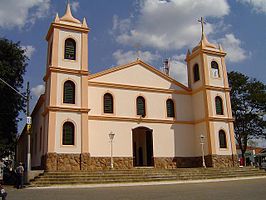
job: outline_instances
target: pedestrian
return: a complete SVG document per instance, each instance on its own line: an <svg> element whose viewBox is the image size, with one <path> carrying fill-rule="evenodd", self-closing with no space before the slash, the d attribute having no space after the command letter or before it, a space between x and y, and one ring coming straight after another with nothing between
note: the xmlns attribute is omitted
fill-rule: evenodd
<svg viewBox="0 0 266 200"><path fill-rule="evenodd" d="M16 168L17 180L17 189L22 189L23 187L24 170L22 163L20 162L18 167Z"/></svg>
<svg viewBox="0 0 266 200"><path fill-rule="evenodd" d="M6 200L7 194L7 193L1 184L0 185L0 197L2 197L2 200Z"/></svg>

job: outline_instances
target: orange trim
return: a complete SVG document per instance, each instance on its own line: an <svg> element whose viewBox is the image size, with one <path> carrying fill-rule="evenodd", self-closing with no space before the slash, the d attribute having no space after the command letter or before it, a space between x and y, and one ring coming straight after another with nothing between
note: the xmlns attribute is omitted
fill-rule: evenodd
<svg viewBox="0 0 266 200"><path fill-rule="evenodd" d="M81 46L81 70L86 71L88 71L88 34L86 33L82 33Z"/></svg>
<svg viewBox="0 0 266 200"><path fill-rule="evenodd" d="M200 54L206 53L207 54L211 55L215 55L223 57L227 56L226 55L226 53L221 51L217 49L217 50L201 49L198 50L193 52L191 55L187 56L186 61L187 59L187 63L188 62Z"/></svg>
<svg viewBox="0 0 266 200"><path fill-rule="evenodd" d="M229 124L229 133L231 145L232 151L231 149L232 153L233 154L237 154L235 140L234 130L234 126L232 122L230 123Z"/></svg>
<svg viewBox="0 0 266 200"><path fill-rule="evenodd" d="M228 122L234 122L234 118L222 117L209 117L208 119L209 121L213 121Z"/></svg>
<svg viewBox="0 0 266 200"><path fill-rule="evenodd" d="M88 114L86 113L82 113L81 116L81 152L84 153L89 153L89 141L88 124Z"/></svg>
<svg viewBox="0 0 266 200"><path fill-rule="evenodd" d="M150 71L156 74L166 80L178 86L187 91L192 91L189 88L180 83L168 76L163 73L150 65L138 59L138 60L135 61L131 63L124 65L114 67L103 71L95 74L89 75L89 80L114 72L131 67L138 64L144 67Z"/></svg>
<svg viewBox="0 0 266 200"><path fill-rule="evenodd" d="M89 81L88 84L90 86L102 87L111 88L121 89L130 90L140 91L153 92L161 93L176 94L190 95L192 93L185 91L181 91L170 89L153 88L149 87L137 86L129 85L117 84L111 83L99 82L95 82Z"/></svg>
<svg viewBox="0 0 266 200"><path fill-rule="evenodd" d="M54 66L58 66L59 50L59 31L58 29L54 29L54 31L52 43L52 56L51 65Z"/></svg>
<svg viewBox="0 0 266 200"><path fill-rule="evenodd" d="M125 117L107 116L95 116L89 115L88 118L90 120L95 120L112 121L118 121L131 122L135 122L139 123L140 120L139 117ZM195 123L191 121L183 121L171 120L153 119L142 118L141 121L141 122L146 123L153 123L170 124L189 124L193 125Z"/></svg>
<svg viewBox="0 0 266 200"><path fill-rule="evenodd" d="M55 28L62 29L72 30L80 32L88 33L90 30L89 28L81 27L74 26L66 24L56 23L52 22L50 26L48 32L46 36L46 40L48 41L50 36Z"/></svg>
<svg viewBox="0 0 266 200"><path fill-rule="evenodd" d="M81 108L65 107L54 106L50 106L46 108L45 108L44 112L42 114L44 117L47 113L54 112L74 112L83 113L87 113L91 110L87 108Z"/></svg>
<svg viewBox="0 0 266 200"><path fill-rule="evenodd" d="M84 108L88 108L88 87L87 82L88 80L87 75L82 75L81 78L81 107Z"/></svg>
<svg viewBox="0 0 266 200"><path fill-rule="evenodd" d="M56 112L49 112L48 119L49 119L48 124L48 152L51 153L51 152L55 152L55 133L56 127L55 129L56 116Z"/></svg>
<svg viewBox="0 0 266 200"><path fill-rule="evenodd" d="M45 82L48 79L51 73L51 72L55 72L69 74L84 75L88 76L86 75L88 75L88 71L81 70L69 69L65 69L65 68L50 66L52 67L49 67L45 76L43 79Z"/></svg>
<svg viewBox="0 0 266 200"><path fill-rule="evenodd" d="M51 75L50 90L50 105L56 105L57 103L57 73L52 72Z"/></svg>

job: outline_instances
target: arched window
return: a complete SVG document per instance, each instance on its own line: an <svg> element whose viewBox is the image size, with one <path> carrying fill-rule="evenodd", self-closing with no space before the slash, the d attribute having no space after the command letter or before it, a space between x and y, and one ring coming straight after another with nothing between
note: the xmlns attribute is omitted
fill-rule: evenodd
<svg viewBox="0 0 266 200"><path fill-rule="evenodd" d="M219 67L217 62L216 61L212 61L211 64L212 75L215 79L216 78L220 77L219 71Z"/></svg>
<svg viewBox="0 0 266 200"><path fill-rule="evenodd" d="M74 39L69 38L65 40L64 58L67 59L72 60L76 60L76 43Z"/></svg>
<svg viewBox="0 0 266 200"><path fill-rule="evenodd" d="M199 67L198 63L197 65L196 63L193 68L194 80L195 83L197 81L200 80Z"/></svg>
<svg viewBox="0 0 266 200"><path fill-rule="evenodd" d="M110 93L106 93L104 96L104 113L113 113L113 97Z"/></svg>
<svg viewBox="0 0 266 200"><path fill-rule="evenodd" d="M74 124L71 122L65 122L63 126L63 142L62 140L63 145L74 145Z"/></svg>
<svg viewBox="0 0 266 200"><path fill-rule="evenodd" d="M167 112L167 117L175 117L175 114L174 103L172 99L168 99L166 102Z"/></svg>
<svg viewBox="0 0 266 200"><path fill-rule="evenodd" d="M146 113L145 108L145 99L143 97L139 96L139 98L138 96L136 100L137 108L137 115L139 115L143 117L145 117Z"/></svg>
<svg viewBox="0 0 266 200"><path fill-rule="evenodd" d="M64 84L64 88L63 103L74 104L75 104L75 84L71 81L66 81Z"/></svg>
<svg viewBox="0 0 266 200"><path fill-rule="evenodd" d="M217 115L223 115L223 102L221 97L217 96L215 98L216 112Z"/></svg>
<svg viewBox="0 0 266 200"><path fill-rule="evenodd" d="M226 135L224 131L222 130L220 130L219 133L219 140L220 148L227 148Z"/></svg>

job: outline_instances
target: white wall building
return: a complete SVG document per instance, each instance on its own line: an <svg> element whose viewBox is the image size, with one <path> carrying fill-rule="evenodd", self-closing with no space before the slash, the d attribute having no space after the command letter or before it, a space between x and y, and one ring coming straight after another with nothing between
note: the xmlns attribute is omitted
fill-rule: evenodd
<svg viewBox="0 0 266 200"><path fill-rule="evenodd" d="M203 32L201 41L192 51L188 51L186 59L188 71L188 88L155 68L138 59L131 63L113 68L94 74L88 73L88 35L89 29L84 18L82 23L73 17L68 4L65 15L61 18L57 15L50 27L46 37L48 44L46 73L44 77L45 83L45 92L40 98L32 114L33 121L31 138L32 160L32 167L37 167L52 171L88 170L95 169L107 169L110 165L110 140L108 135L111 131L115 134L113 144L114 168L119 169L130 169L135 167L148 166L159 168L194 167L202 166L200 136L204 135L204 153L207 166L218 167L236 165L236 149L234 139L234 133L227 73L224 59L226 54L221 48L209 43ZM25 133L23 133L19 142L19 159L23 159L26 145Z"/></svg>

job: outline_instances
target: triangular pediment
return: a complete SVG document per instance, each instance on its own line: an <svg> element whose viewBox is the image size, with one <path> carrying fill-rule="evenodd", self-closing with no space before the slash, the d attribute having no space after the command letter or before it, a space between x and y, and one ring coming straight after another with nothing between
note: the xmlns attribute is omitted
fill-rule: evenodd
<svg viewBox="0 0 266 200"><path fill-rule="evenodd" d="M89 76L89 81L91 82L106 83L113 84L126 85L142 87L156 88L163 89L168 89L186 91L191 91L187 87L168 76L163 73L157 69L140 60L136 60L136 61L125 65L117 66Z"/></svg>

